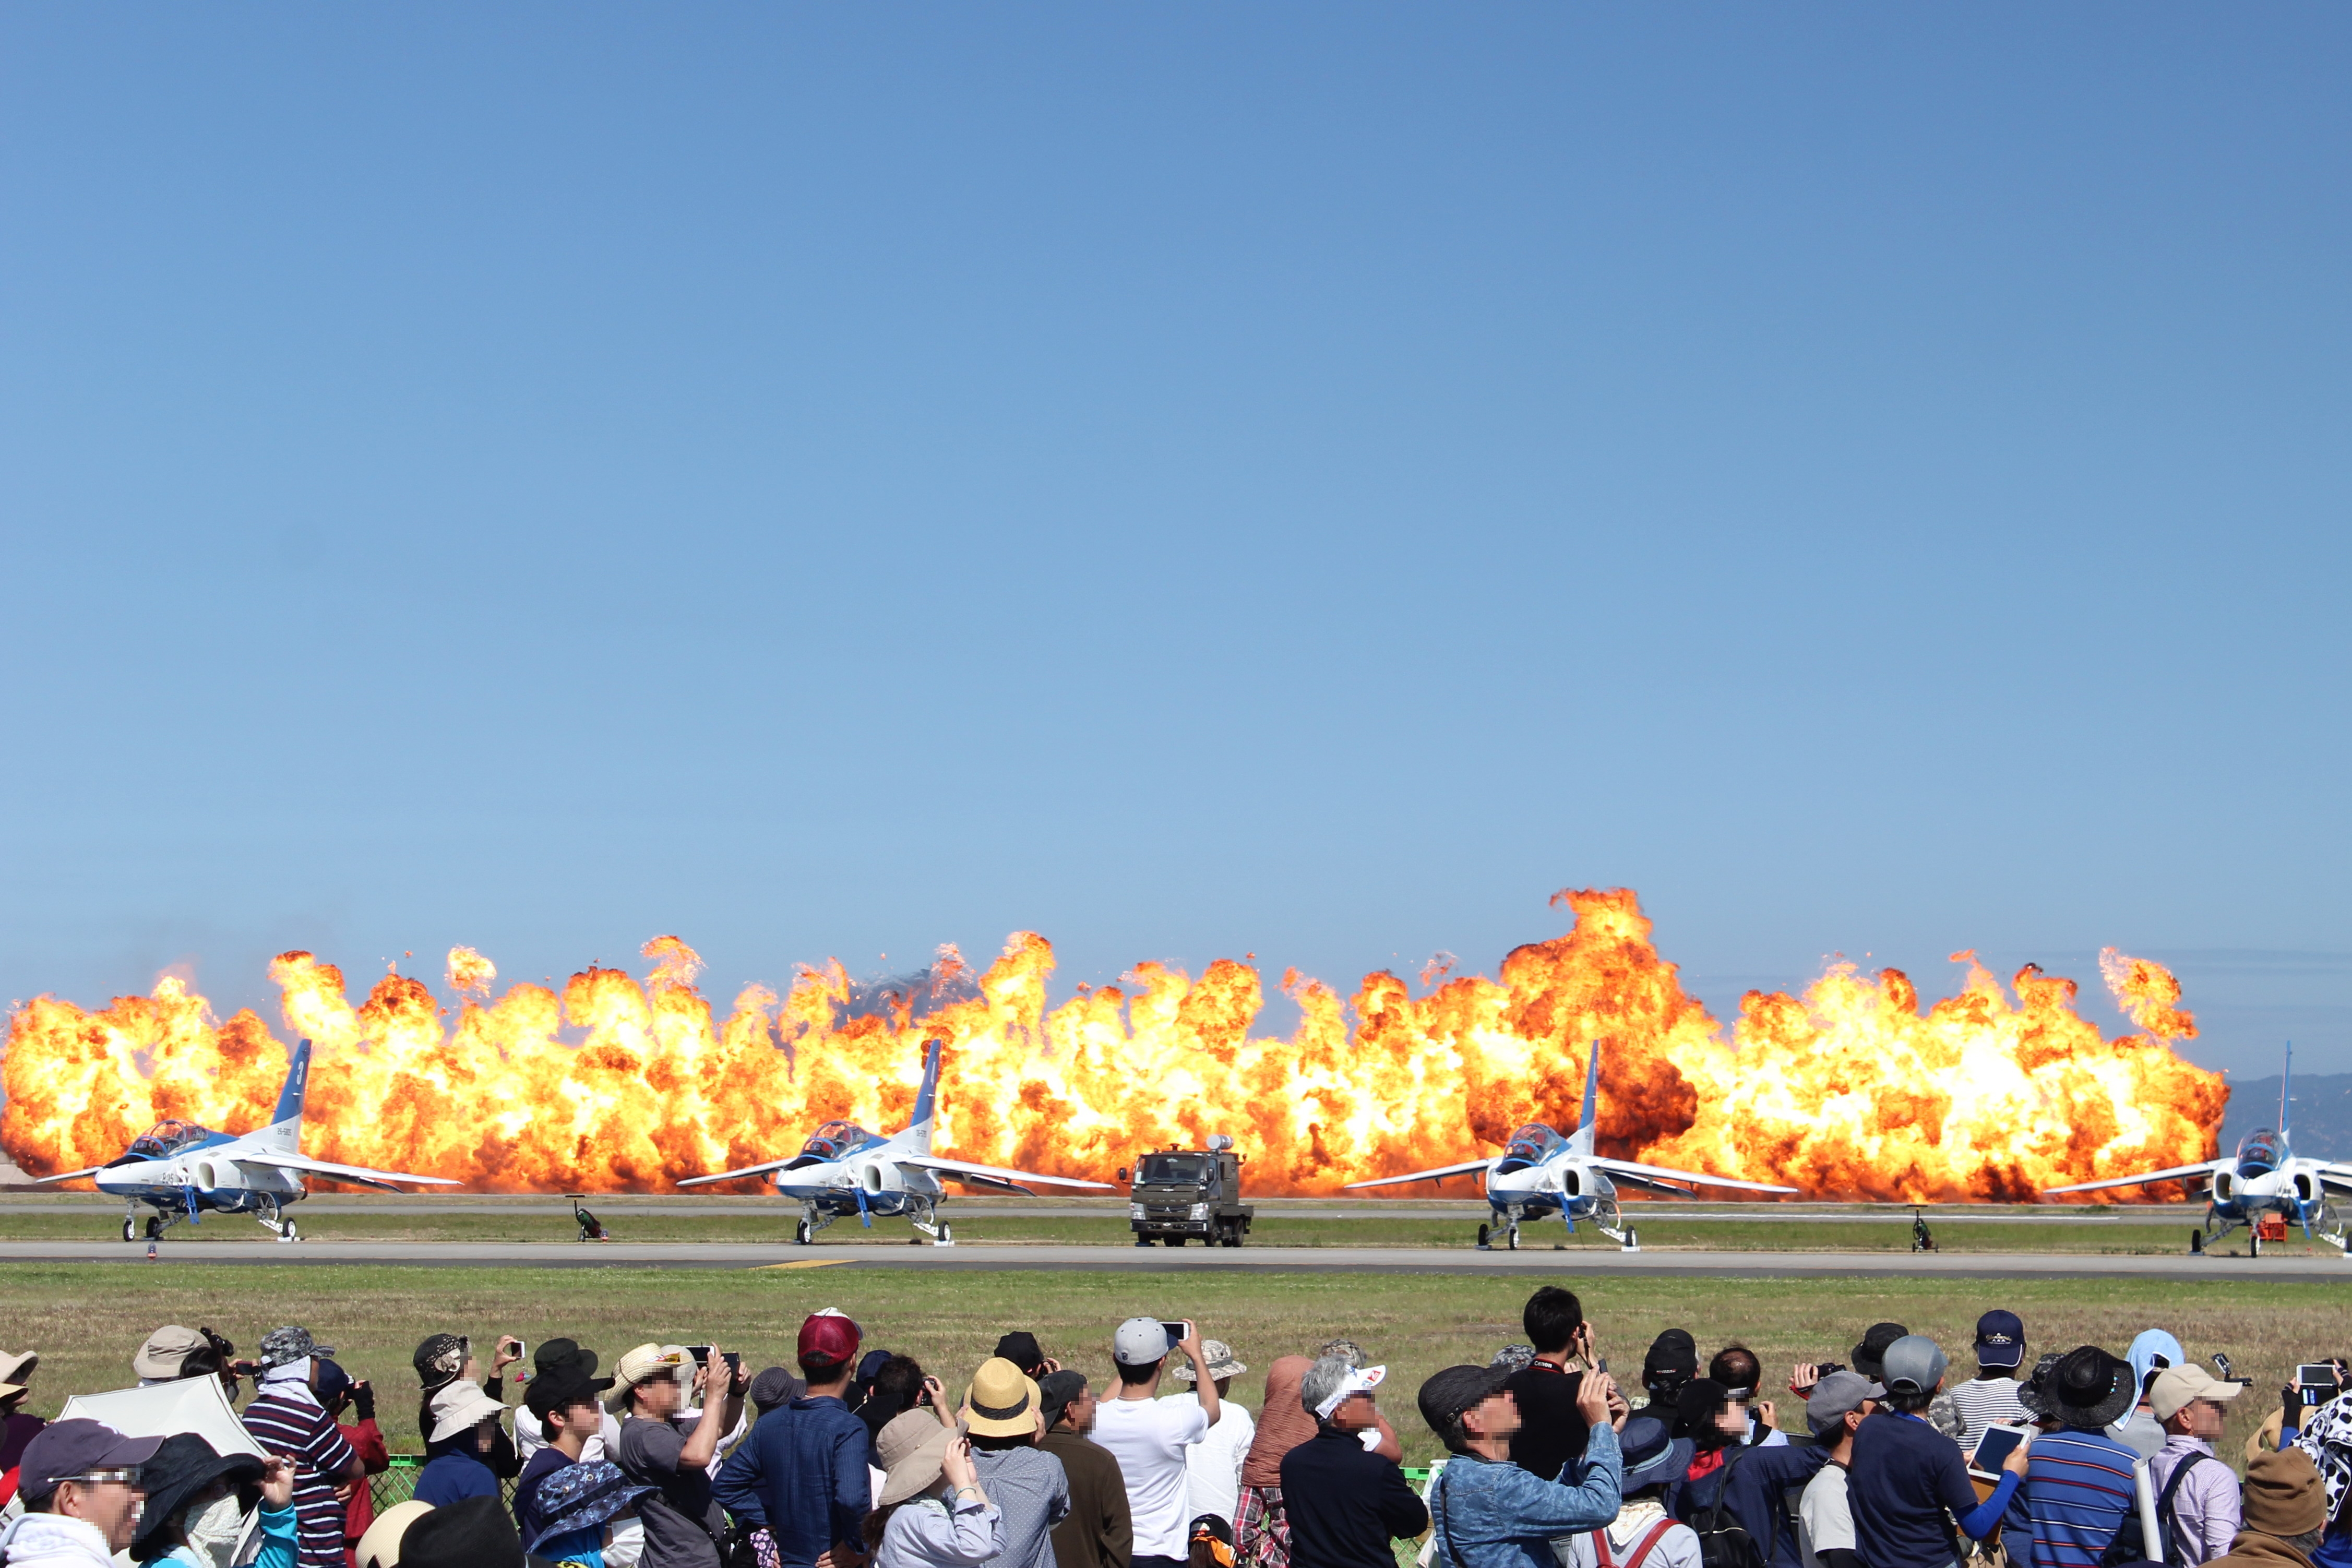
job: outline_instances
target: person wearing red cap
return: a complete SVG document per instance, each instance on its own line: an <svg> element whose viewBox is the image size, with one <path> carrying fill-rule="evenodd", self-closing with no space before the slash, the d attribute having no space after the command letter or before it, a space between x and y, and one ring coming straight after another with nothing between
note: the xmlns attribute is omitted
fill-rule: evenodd
<svg viewBox="0 0 2352 1568"><path fill-rule="evenodd" d="M845 1396L855 1372L862 1335L855 1322L829 1308L805 1320L798 1338L796 1361L808 1386L802 1395L765 1415L721 1468L713 1489L719 1501L746 1530L766 1530L774 1542L782 1568L812 1568L829 1552L833 1568L856 1568L866 1559L859 1531L873 1504L869 1469L872 1439L866 1424L849 1410Z"/></svg>

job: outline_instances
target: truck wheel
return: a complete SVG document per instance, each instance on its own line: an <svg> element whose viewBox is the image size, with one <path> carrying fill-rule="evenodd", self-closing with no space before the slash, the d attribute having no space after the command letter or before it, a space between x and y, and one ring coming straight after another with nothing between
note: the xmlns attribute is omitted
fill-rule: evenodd
<svg viewBox="0 0 2352 1568"><path fill-rule="evenodd" d="M1139 1232L1136 1236L1134 1245L1139 1248L1149 1248L1152 1241L1148 1234Z"/></svg>
<svg viewBox="0 0 2352 1568"><path fill-rule="evenodd" d="M1171 1248L1181 1248L1186 1244L1188 1238L1181 1235L1165 1238L1165 1245Z"/></svg>

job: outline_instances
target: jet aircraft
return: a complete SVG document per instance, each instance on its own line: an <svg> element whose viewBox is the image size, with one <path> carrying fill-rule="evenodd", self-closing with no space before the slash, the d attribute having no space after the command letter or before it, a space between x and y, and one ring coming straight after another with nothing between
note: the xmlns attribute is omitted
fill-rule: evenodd
<svg viewBox="0 0 2352 1568"><path fill-rule="evenodd" d="M252 1213L284 1243L299 1239L296 1223L282 1211L308 1195L304 1176L394 1192L396 1184L457 1186L446 1178L343 1166L309 1158L299 1152L301 1124L312 1045L303 1039L290 1056L287 1078L268 1125L242 1135L215 1132L190 1122L167 1118L136 1139L122 1155L102 1166L38 1178L42 1184L89 1178L100 1191L127 1200L121 1232L125 1242L138 1239L137 1212L142 1202L156 1211L146 1219L144 1234L152 1241L180 1222L199 1223L202 1212Z"/></svg>
<svg viewBox="0 0 2352 1568"><path fill-rule="evenodd" d="M1796 1193L1794 1187L1744 1181L1598 1156L1593 1145L1601 1051L1597 1040L1589 1047L1588 1074L1578 1128L1565 1138L1546 1124L1532 1123L1515 1131L1500 1156L1348 1185L1349 1190L1437 1180L1458 1175L1482 1175L1491 1221L1478 1226L1477 1246L1488 1249L1495 1228L1504 1228L1509 1249L1517 1249L1521 1221L1558 1213L1572 1235L1582 1218L1628 1250L1639 1250L1637 1232L1624 1222L1617 1196L1618 1185L1679 1197L1696 1196L1677 1182L1780 1194Z"/></svg>
<svg viewBox="0 0 2352 1568"><path fill-rule="evenodd" d="M2273 1212L2302 1228L2306 1240L2314 1237L2344 1253L2348 1240L2342 1217L2329 1199L2329 1187L2352 1189L2352 1166L2291 1155L2288 1134L2292 1062L2291 1042L2286 1049L2278 1126L2250 1131L2242 1140L2235 1154L2196 1165L2047 1189L2050 1196L2179 1180L2192 1189L2200 1183L2208 1184L2209 1207L2200 1227L2190 1231L2189 1252L2198 1254L2241 1225L2250 1226L2249 1256L2260 1256L2260 1218Z"/></svg>
<svg viewBox="0 0 2352 1568"><path fill-rule="evenodd" d="M795 1229L795 1242L805 1245L836 1219L855 1215L870 1229L873 1216L908 1215L915 1228L942 1245L952 1245L951 1226L937 1218L936 1205L944 1195L943 1180L982 1190L1028 1195L1024 1181L1109 1190L1109 1184L1001 1168L931 1155L930 1150L942 1041L930 1040L922 1082L908 1128L885 1138L848 1121L829 1121L819 1126L795 1155L678 1182L683 1188L768 1174L780 1195L801 1203L803 1213Z"/></svg>

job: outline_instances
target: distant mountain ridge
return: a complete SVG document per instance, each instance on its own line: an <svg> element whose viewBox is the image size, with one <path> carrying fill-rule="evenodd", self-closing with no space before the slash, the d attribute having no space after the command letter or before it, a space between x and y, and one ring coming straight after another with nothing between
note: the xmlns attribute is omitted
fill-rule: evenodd
<svg viewBox="0 0 2352 1568"><path fill-rule="evenodd" d="M2289 1133L2290 1148L2294 1155L2352 1160L2352 1073L2296 1075ZM2275 1074L2264 1078L2233 1081L2219 1141L2219 1154L2232 1154L2243 1134L2258 1127L2276 1127L2282 1079Z"/></svg>

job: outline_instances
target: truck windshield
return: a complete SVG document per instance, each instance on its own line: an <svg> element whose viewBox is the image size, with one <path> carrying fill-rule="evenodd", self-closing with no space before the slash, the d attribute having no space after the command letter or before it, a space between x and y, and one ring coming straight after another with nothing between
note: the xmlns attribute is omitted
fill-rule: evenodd
<svg viewBox="0 0 2352 1568"><path fill-rule="evenodd" d="M1138 1180L1145 1184L1170 1185L1189 1185L1202 1182L1209 1175L1207 1155L1195 1154L1157 1154L1145 1156L1140 1165Z"/></svg>

